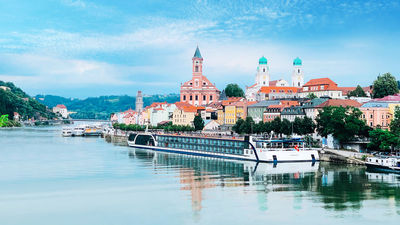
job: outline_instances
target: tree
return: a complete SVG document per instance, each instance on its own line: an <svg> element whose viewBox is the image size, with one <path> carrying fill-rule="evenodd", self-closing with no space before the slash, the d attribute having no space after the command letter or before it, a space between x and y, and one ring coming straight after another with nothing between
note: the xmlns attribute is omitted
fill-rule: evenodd
<svg viewBox="0 0 400 225"><path fill-rule="evenodd" d="M324 108L320 112L316 119L317 123L317 131L321 136L326 137L331 134L334 138L338 140L341 145L346 142L358 136L362 136L362 135L366 125L364 120L361 119L362 112L358 108L350 107L345 108L341 106L339 107L333 106L329 106Z"/></svg>
<svg viewBox="0 0 400 225"><path fill-rule="evenodd" d="M355 90L351 91L348 93L348 97L353 97L351 96L358 97L367 97L366 93L364 91L360 85L358 85Z"/></svg>
<svg viewBox="0 0 400 225"><path fill-rule="evenodd" d="M400 107L396 106L395 110L394 117L391 122L390 125L390 131L394 133L395 135L400 136Z"/></svg>
<svg viewBox="0 0 400 225"><path fill-rule="evenodd" d="M0 127L4 127L7 126L8 122L8 115L7 114L5 115L1 115L0 118Z"/></svg>
<svg viewBox="0 0 400 225"><path fill-rule="evenodd" d="M299 135L302 135L303 134L302 125L303 127L303 122L302 118L298 117L296 117L293 123L293 132Z"/></svg>
<svg viewBox="0 0 400 225"><path fill-rule="evenodd" d="M396 135L389 131L380 129L376 129L369 132L370 140L370 144L369 142L367 146L369 149L381 151L388 151L392 150L395 146L399 144L399 139Z"/></svg>
<svg viewBox="0 0 400 225"><path fill-rule="evenodd" d="M272 122L271 120L271 130L275 132L273 133L280 135L281 133L281 128L282 122L280 117L276 117Z"/></svg>
<svg viewBox="0 0 400 225"><path fill-rule="evenodd" d="M313 93L309 93L306 98L308 98L312 100L313 99L317 98L317 96Z"/></svg>
<svg viewBox="0 0 400 225"><path fill-rule="evenodd" d="M374 81L373 86L373 98L381 98L389 95L393 95L398 93L399 91L398 84L394 76L393 76L389 73L385 73L385 74L378 76L378 78Z"/></svg>
<svg viewBox="0 0 400 225"><path fill-rule="evenodd" d="M315 128L316 126L314 122L311 118L307 117L302 118L298 117L296 117L294 122L293 123L293 132L299 135L304 135L311 134L315 132Z"/></svg>
<svg viewBox="0 0 400 225"><path fill-rule="evenodd" d="M286 135L288 136L292 134L292 124L289 120L285 118L285 119L282 120L281 127L281 133Z"/></svg>
<svg viewBox="0 0 400 225"><path fill-rule="evenodd" d="M242 88L240 88L238 84L234 84L232 83L226 86L225 91L227 97L244 97L244 92Z"/></svg>
<svg viewBox="0 0 400 225"><path fill-rule="evenodd" d="M260 123L255 124L254 131L254 133L260 134L264 132L265 128L265 125L263 121L258 122Z"/></svg>
<svg viewBox="0 0 400 225"><path fill-rule="evenodd" d="M236 123L232 128L233 131L239 134L240 134L242 133L240 127L241 129L241 125L246 122L241 118L239 118L236 122Z"/></svg>
<svg viewBox="0 0 400 225"><path fill-rule="evenodd" d="M199 114L195 116L193 123L194 123L194 127L196 131L201 130L204 128L204 122L200 115Z"/></svg>
<svg viewBox="0 0 400 225"><path fill-rule="evenodd" d="M302 120L302 130L301 134L304 135L311 134L315 132L316 125L312 119L306 116Z"/></svg>

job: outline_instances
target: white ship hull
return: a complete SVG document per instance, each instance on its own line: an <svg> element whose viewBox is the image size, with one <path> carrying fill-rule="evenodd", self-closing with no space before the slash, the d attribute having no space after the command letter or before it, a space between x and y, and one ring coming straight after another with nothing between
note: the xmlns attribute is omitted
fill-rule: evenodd
<svg viewBox="0 0 400 225"><path fill-rule="evenodd" d="M292 149L269 149L255 148L250 145L253 148L249 149L244 149L243 154L233 154L217 152L213 152L202 150L192 150L180 148L176 148L166 147L157 146L156 142L152 144L148 145L139 144L135 144L135 140L131 140L133 141L128 141L128 145L131 147L151 150L171 153L180 154L184 154L218 158L241 160L255 161L260 162L270 162L274 163L283 162L310 162L319 161L319 155L317 150L299 150L299 151Z"/></svg>

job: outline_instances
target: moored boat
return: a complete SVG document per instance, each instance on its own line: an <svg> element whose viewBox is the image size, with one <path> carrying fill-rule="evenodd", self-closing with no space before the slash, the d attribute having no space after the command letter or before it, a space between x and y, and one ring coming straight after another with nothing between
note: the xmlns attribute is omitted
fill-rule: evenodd
<svg viewBox="0 0 400 225"><path fill-rule="evenodd" d="M262 162L294 162L319 161L319 155L317 150L309 149L304 148L304 143L302 139L294 139L272 140L257 139L251 136L247 136L243 139L224 138L220 138L200 136L178 135L170 134L154 134L146 132L144 133L131 133L128 138L128 145L132 147L174 153L196 155L210 157L243 160L248 160Z"/></svg>
<svg viewBox="0 0 400 225"><path fill-rule="evenodd" d="M369 157L366 159L366 163L367 169L374 171L389 172L393 172L400 173L400 157L396 157L392 156L393 157L386 157L383 156L379 157Z"/></svg>
<svg viewBox="0 0 400 225"><path fill-rule="evenodd" d="M64 137L68 137L72 136L72 132L73 130L71 128L67 127L65 128L63 128L62 131L62 136Z"/></svg>

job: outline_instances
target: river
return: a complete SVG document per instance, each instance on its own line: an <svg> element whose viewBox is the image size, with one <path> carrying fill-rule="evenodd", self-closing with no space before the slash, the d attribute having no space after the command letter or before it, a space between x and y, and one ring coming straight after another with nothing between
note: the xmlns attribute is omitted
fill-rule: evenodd
<svg viewBox="0 0 400 225"><path fill-rule="evenodd" d="M46 127L42 128L18 128L0 129L0 225L27 224L31 225L130 224L325 224L400 224L400 176L392 174L369 173L362 167L358 166L317 163L258 164L251 162L239 162L151 152L105 142L103 138L93 137L61 137L61 127Z"/></svg>

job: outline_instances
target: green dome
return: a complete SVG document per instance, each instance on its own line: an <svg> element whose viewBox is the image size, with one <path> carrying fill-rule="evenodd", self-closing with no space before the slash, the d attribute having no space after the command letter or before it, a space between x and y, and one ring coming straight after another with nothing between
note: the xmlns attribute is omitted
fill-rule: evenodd
<svg viewBox="0 0 400 225"><path fill-rule="evenodd" d="M301 66L302 64L302 60L298 57L294 59L293 64L295 66Z"/></svg>
<svg viewBox="0 0 400 225"><path fill-rule="evenodd" d="M259 60L259 64L267 64L267 60L263 55Z"/></svg>

